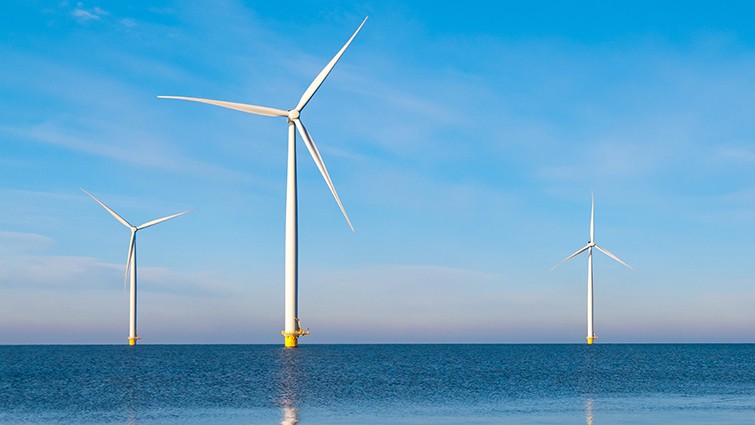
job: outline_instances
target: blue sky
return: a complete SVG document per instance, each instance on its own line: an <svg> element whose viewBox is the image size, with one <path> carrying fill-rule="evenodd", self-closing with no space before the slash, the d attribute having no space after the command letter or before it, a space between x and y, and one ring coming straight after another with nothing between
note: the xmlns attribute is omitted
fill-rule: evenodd
<svg viewBox="0 0 755 425"><path fill-rule="evenodd" d="M195 207L194 212L139 233L139 331L145 343L280 343L283 323L283 254L286 148L286 119L254 116L201 104L157 99L157 95L197 96L289 109L365 17L367 23L301 116L320 150L356 232L352 234L302 143L299 148L300 319L313 333L301 343L426 342L585 342L586 257L580 257L551 272L551 267L587 242L591 189L596 199L596 241L636 268L633 272L597 253L595 259L595 319L600 342L755 342L755 265L755 32L749 20L755 10L748 2L632 2L609 6L597 1L555 6L549 2L467 2L462 6L432 2L298 2L296 7L269 2L220 1L124 3L111 1L8 1L0 5L0 343L126 343L128 296L121 287L129 232L78 189L86 188L134 224Z"/></svg>

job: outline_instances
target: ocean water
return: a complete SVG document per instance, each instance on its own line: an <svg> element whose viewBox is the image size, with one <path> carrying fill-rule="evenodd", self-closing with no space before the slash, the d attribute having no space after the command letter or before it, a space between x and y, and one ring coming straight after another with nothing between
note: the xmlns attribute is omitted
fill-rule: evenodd
<svg viewBox="0 0 755 425"><path fill-rule="evenodd" d="M355 424L755 424L755 344L718 344L474 345L451 344L447 345L301 345L297 350L268 345L27 346L0 346L0 424L11 424Z"/></svg>

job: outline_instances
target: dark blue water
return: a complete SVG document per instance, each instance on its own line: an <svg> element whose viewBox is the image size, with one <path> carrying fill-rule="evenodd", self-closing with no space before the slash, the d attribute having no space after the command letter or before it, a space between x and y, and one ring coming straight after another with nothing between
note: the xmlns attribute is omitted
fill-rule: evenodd
<svg viewBox="0 0 755 425"><path fill-rule="evenodd" d="M755 345L681 344L653 345L306 345L294 350L265 345L19 346L0 346L0 423L163 424L414 424L572 423L581 424L675 423L684 424L755 424Z"/></svg>

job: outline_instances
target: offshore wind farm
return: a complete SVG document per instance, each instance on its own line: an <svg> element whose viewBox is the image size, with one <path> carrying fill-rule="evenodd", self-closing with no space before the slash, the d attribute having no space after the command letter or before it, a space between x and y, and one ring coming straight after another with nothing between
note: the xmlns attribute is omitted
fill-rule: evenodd
<svg viewBox="0 0 755 425"><path fill-rule="evenodd" d="M755 127L754 36L751 3L547 3L301 2L291 5L233 0L131 4L110 1L42 2L11 0L0 5L0 393L0 423L280 424L574 423L749 424L755 405L755 261ZM124 247L100 207L131 232L124 272ZM300 168L297 138L309 152ZM590 213L586 230L586 193L592 190ZM587 312L583 268L578 261L587 260ZM574 242L587 235L590 239L575 252Z"/></svg>
<svg viewBox="0 0 755 425"><path fill-rule="evenodd" d="M651 43L633 32L646 30L621 20L622 13L606 11L606 19L625 22L610 31L591 18L574 27L538 21L534 28L527 10L512 11L502 26L472 9L437 8L431 16L412 8L388 18L379 6L371 17L303 112L334 189L324 184L321 169L303 164L297 172L299 311L312 332L309 343L366 342L584 342L584 289L563 283L585 279L574 267L547 270L577 237L581 199L592 187L600 196L600 236L641 271L631 274L596 262L602 291L594 314L600 318L601 342L751 341L752 337L750 274L750 198L749 97L742 97L749 78L746 50L749 30L720 15L743 39L720 41L725 48L708 50L689 33L648 17L646 25L663 30L663 42ZM63 5L48 10L18 6L31 17L24 25L7 23L3 75L3 209L0 213L0 269L4 270L2 338L10 343L118 343L123 318L129 314L118 293L102 285L122 276L122 247L108 243L111 230L80 196L79 187L113 197L123 217L160 215L190 205L200 212L184 217L191 234L166 225L141 251L142 316L155 343L279 343L285 244L287 175L280 161L287 154L279 119L155 99L162 94L200 95L279 108L284 99L298 99L369 10L355 10L347 17L296 21L274 9L221 2L222 7L184 6L171 11ZM354 234L333 209L334 192L343 200L360 231ZM645 247L651 239L664 258L652 257ZM61 315L58 305L67 305L81 315ZM709 250L726 234L726 250ZM735 64L713 73L710 63ZM153 302L163 307L162 314L150 317ZM303 11L318 17L317 7L301 5Z"/></svg>

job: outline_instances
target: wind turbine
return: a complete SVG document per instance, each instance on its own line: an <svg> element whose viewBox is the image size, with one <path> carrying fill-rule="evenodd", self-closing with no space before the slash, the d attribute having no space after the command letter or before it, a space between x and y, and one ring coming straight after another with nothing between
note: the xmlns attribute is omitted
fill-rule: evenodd
<svg viewBox="0 0 755 425"><path fill-rule="evenodd" d="M588 281L587 304L587 343L592 345L597 336L594 332L593 307L593 273L592 250L594 248L632 270L633 268L613 254L595 243L594 232L594 194L591 194L592 204L591 208L590 231L590 238L586 246L575 252L551 268L551 270L555 269L565 262L575 257L585 251L588 251Z"/></svg>
<svg viewBox="0 0 755 425"><path fill-rule="evenodd" d="M136 302L137 284L136 253L136 233L140 230L147 228L189 212L190 210L153 220L137 226L132 225L93 195L82 188L81 190L87 194L122 224L131 230L131 235L124 279L124 290L127 282L130 283L130 313L129 317L130 321L128 342L129 340L129 345L135 345L137 340L142 338L136 334Z"/></svg>
<svg viewBox="0 0 755 425"><path fill-rule="evenodd" d="M288 110L223 101L179 96L158 96L158 98L176 99L204 103L258 115L287 118L288 127L288 148L285 250L285 311L283 336L285 347L298 347L298 337L310 334L308 329L303 331L298 315L298 241L296 153L296 132L298 132L324 179L352 231L354 230L328 173L323 160L311 136L301 121L300 114L324 81L367 20L367 16L346 43L320 72L304 93L295 108Z"/></svg>

